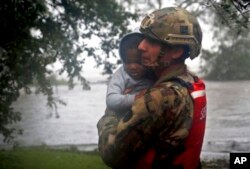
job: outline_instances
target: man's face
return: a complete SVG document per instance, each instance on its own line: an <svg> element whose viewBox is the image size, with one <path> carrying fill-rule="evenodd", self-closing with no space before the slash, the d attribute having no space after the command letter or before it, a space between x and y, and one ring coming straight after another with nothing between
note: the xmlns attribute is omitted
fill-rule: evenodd
<svg viewBox="0 0 250 169"><path fill-rule="evenodd" d="M161 50L161 44L158 42L149 38L144 38L140 43L138 47L142 54L142 65L149 67L153 67L157 66L157 60Z"/></svg>

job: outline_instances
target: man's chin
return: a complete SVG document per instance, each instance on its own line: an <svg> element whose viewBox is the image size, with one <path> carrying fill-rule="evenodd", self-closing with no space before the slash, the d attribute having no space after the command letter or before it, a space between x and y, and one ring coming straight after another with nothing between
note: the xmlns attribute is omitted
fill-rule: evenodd
<svg viewBox="0 0 250 169"><path fill-rule="evenodd" d="M142 65L149 68L153 68L153 69L157 67L159 65L157 63L147 62L142 62Z"/></svg>
<svg viewBox="0 0 250 169"><path fill-rule="evenodd" d="M151 64L150 60L145 59L143 60L142 61L142 65L150 65Z"/></svg>

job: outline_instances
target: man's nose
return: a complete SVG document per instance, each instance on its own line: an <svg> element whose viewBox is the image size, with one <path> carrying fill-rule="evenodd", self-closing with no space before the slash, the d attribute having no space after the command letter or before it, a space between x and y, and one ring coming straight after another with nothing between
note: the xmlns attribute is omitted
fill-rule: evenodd
<svg viewBox="0 0 250 169"><path fill-rule="evenodd" d="M138 46L138 49L142 51L145 51L146 49L146 39L143 39Z"/></svg>

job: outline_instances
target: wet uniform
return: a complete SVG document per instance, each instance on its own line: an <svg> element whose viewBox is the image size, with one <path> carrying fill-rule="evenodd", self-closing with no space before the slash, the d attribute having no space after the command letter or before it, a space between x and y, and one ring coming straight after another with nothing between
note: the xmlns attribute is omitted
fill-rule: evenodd
<svg viewBox="0 0 250 169"><path fill-rule="evenodd" d="M105 114L98 123L99 143L99 150L102 158L107 165L115 169L142 169L180 168L191 169L199 168L199 158L204 134L206 114L206 106L205 87L202 81L187 72L186 67L183 65L165 75L162 75L156 83L153 88L141 92L137 97L131 109L123 118L119 119L115 116L113 112L106 110Z"/></svg>

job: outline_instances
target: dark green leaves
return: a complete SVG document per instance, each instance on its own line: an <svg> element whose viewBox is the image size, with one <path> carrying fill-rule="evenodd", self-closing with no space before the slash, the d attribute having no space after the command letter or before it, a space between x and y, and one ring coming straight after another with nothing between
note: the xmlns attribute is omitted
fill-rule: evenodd
<svg viewBox="0 0 250 169"><path fill-rule="evenodd" d="M137 15L126 12L115 0L0 0L0 21L1 25L0 30L0 97L0 131L4 136L9 137L14 130L6 127L7 124L20 120L19 114L14 111L11 104L18 99L20 89L24 88L27 94L31 93L29 86L33 81L37 81L37 91L46 95L48 100L48 105L56 110L56 103L64 103L59 99L54 97L51 83L48 77L52 75L52 71L47 67L57 61L63 64L60 74L67 73L69 80L69 86L73 87L74 83L74 79L78 79L82 84L84 89L89 89L88 83L81 73L81 71L84 66L84 58L89 57L93 57L96 61L98 65L107 65L103 67L108 69L107 73L112 73L113 64L107 61L106 57L114 56L113 49L117 48L117 39L127 32L128 19L136 19ZM101 41L101 45L102 55L95 50L97 48L89 46L86 40L92 38L93 36L98 37Z"/></svg>

